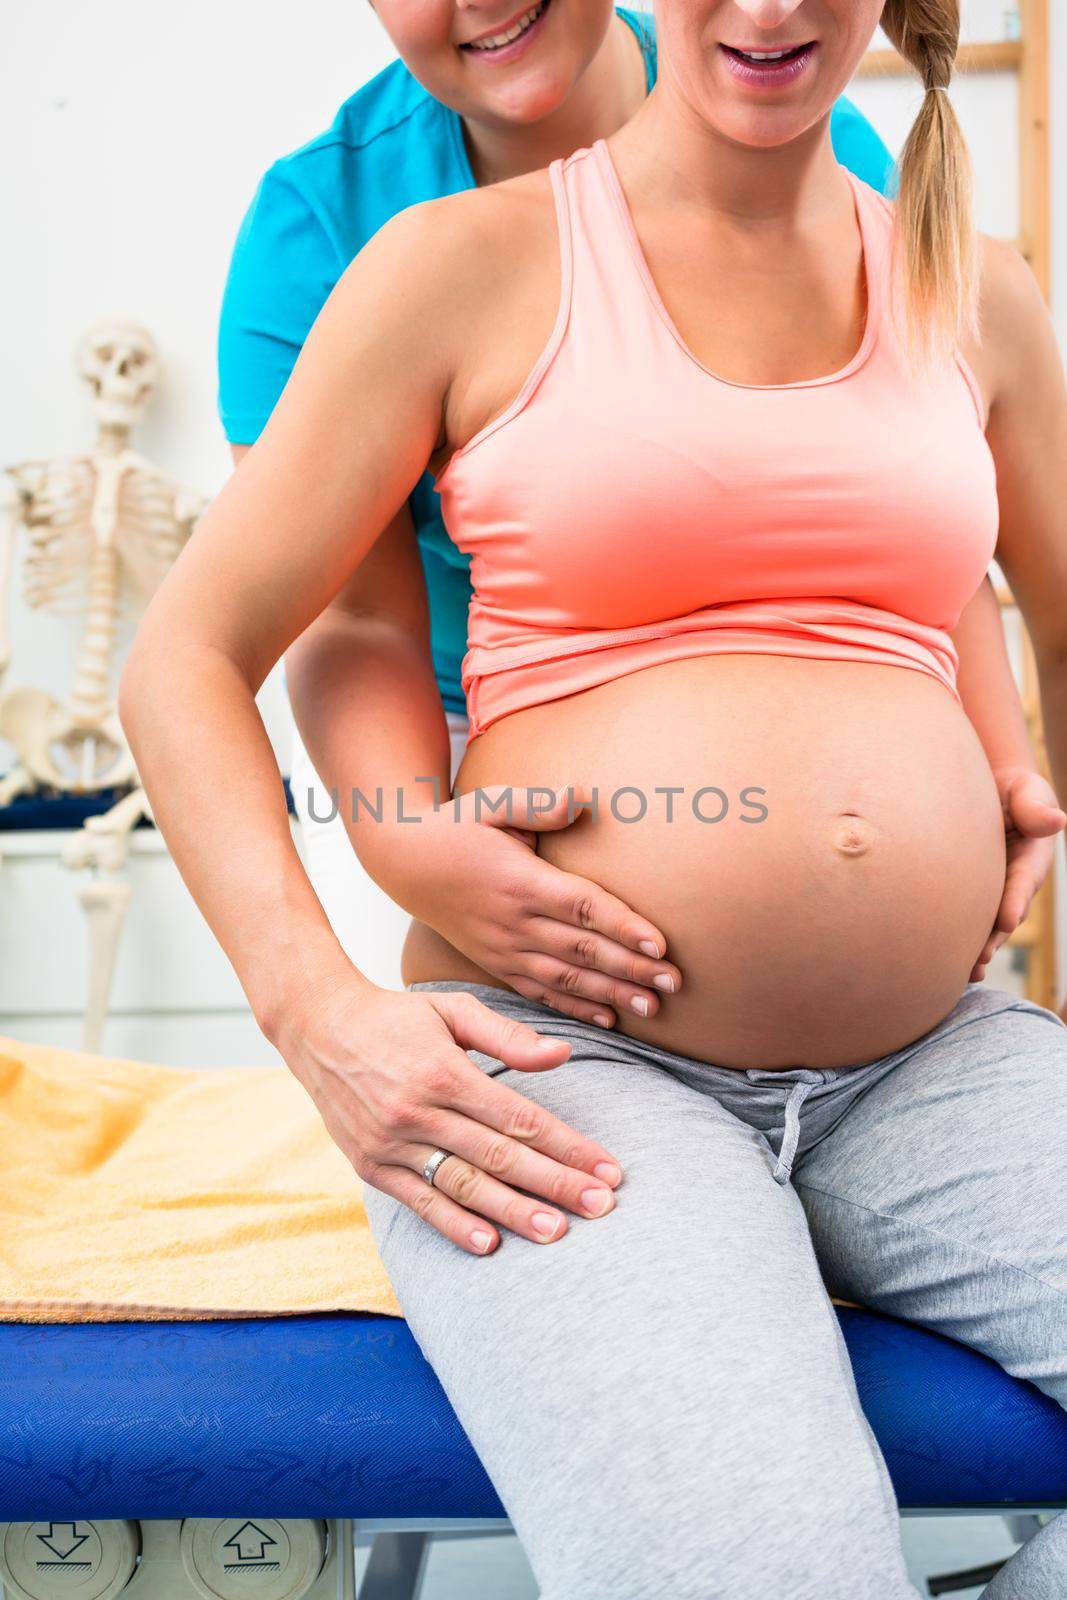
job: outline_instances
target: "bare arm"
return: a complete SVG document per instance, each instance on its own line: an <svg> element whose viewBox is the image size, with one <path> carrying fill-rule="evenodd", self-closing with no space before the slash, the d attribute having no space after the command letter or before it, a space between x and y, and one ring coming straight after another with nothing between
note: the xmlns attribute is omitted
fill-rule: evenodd
<svg viewBox="0 0 1067 1600"><path fill-rule="evenodd" d="M294 854L274 756L252 698L287 646L321 613L373 543L374 533L391 522L437 444L448 373L442 345L428 338L421 349L383 278L399 269L409 229L392 225L343 277L316 323L267 427L215 499L145 614L121 681L120 712L158 821L179 869L241 978L253 1010L270 1036L277 1032L278 1013L343 959L305 875L293 869ZM322 440L345 439L345 447L323 450ZM364 314L368 298L381 309L373 320Z"/></svg>
<svg viewBox="0 0 1067 1600"><path fill-rule="evenodd" d="M392 898L487 971L526 995L586 1021L611 1026L619 1005L653 1016L661 1003L656 977L681 988L680 970L641 951L642 945L665 951L663 933L594 881L561 870L536 854L536 830L567 823L566 798L554 810L520 818L521 790L510 828L504 810L487 816L474 808L434 812L433 798L450 794L450 745L430 655L429 621L422 566L409 513L402 511L339 594L285 655L289 698L305 746L327 790L336 790L341 820L363 865ZM352 802L353 793L384 801L380 821ZM404 790L403 824L397 821L396 790Z"/></svg>
<svg viewBox="0 0 1067 1600"><path fill-rule="evenodd" d="M981 981L991 957L1026 918L1034 897L1052 867L1055 839L1067 820L1056 805L1052 789L1040 773L1007 651L999 603L988 576L963 614L953 636L959 656L958 686L962 703L983 744L998 789L1005 820L1007 863L1004 891L992 931L971 974L971 981Z"/></svg>
<svg viewBox="0 0 1067 1600"><path fill-rule="evenodd" d="M1027 263L1014 248L985 239L987 288L983 296L983 314L996 365L987 435L996 465L1001 520L996 556L1018 603L1034 646L1039 678L1042 716L1054 789L1061 798L1067 797L1067 389L1054 329L1038 285Z"/></svg>
<svg viewBox="0 0 1067 1600"><path fill-rule="evenodd" d="M302 739L323 782L339 791L339 808L353 846L374 878L396 898L380 838L388 824L353 824L350 798L354 788L371 797L379 787L387 797L399 786L416 802L416 777L435 778L442 801L451 793L451 752L449 736L431 659L428 605L423 572L410 515L405 506L331 604L286 652L286 671L290 702ZM433 794L430 784L421 786L428 799Z"/></svg>
<svg viewBox="0 0 1067 1600"><path fill-rule="evenodd" d="M352 823L351 795L355 789L372 798L379 787L387 796L399 786L411 792L417 775L436 779L441 797L450 793L451 746L431 659L428 609L424 578L409 510L404 506L319 617L295 640L285 654L288 695L298 729L315 769L328 789L338 790L338 807L356 851L377 881L392 894L395 887L382 867L379 826L359 828ZM248 448L235 446L232 453L238 465Z"/></svg>
<svg viewBox="0 0 1067 1600"><path fill-rule="evenodd" d="M999 286L996 299L996 329L1002 374L991 407L988 436L996 464L1001 519L996 557L1011 586L1033 642L1039 675L1043 718L1054 787L1067 797L1067 401L1062 362L1048 310L1029 266L1018 253L1005 247L1000 255Z"/></svg>
<svg viewBox="0 0 1067 1600"><path fill-rule="evenodd" d="M253 698L273 665L328 604L399 512L427 463L448 440L443 422L456 342L470 336L482 285L457 227L442 226L441 202L403 214L385 227L343 276L309 334L290 379L263 433L206 513L146 612L120 682L120 713L156 818L186 883L229 957L261 1025L320 1107L331 1134L366 1180L409 1205L463 1248L481 1254L499 1242L494 1220L537 1242L547 1242L533 1219L547 1208L519 1190L552 1195L553 1238L567 1227L557 1204L593 1216L611 1207L610 1183L619 1177L609 1153L475 1067L464 1051L473 1045L528 1071L555 1066L569 1053L463 995L396 994L376 989L357 973L338 946L293 846L275 759ZM427 1151L438 1145L455 1152L432 1189L418 1175Z"/></svg>
<svg viewBox="0 0 1067 1600"><path fill-rule="evenodd" d="M962 615L953 637L959 656L958 688L966 711L981 740L993 771L1006 766L1036 767L1036 758L1008 654L999 604L991 580L987 577Z"/></svg>

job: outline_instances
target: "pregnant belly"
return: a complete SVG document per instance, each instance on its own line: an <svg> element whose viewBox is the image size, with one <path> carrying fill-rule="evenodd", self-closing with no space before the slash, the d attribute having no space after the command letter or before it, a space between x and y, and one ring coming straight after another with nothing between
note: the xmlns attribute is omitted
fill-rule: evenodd
<svg viewBox="0 0 1067 1600"><path fill-rule="evenodd" d="M872 1060L919 1037L953 1009L993 923L1004 882L1005 840L998 795L983 749L964 711L940 683L917 671L880 665L764 656L722 655L668 663L500 720L470 746L457 776L456 793L496 784L558 788L582 782L597 792L597 811L539 839L539 853L557 866L602 884L660 927L685 981L651 1019L620 1013L618 1030L687 1055L737 1068L837 1067ZM450 977L500 984L428 928L414 924L404 953L407 982Z"/></svg>

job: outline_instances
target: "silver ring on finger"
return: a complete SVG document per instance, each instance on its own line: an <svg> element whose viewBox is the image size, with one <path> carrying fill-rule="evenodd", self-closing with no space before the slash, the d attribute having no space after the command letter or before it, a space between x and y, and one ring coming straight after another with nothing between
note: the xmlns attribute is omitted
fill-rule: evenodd
<svg viewBox="0 0 1067 1600"><path fill-rule="evenodd" d="M453 1153L445 1150L437 1149L430 1156L422 1168L422 1176L431 1187L435 1186L436 1175L441 1166Z"/></svg>

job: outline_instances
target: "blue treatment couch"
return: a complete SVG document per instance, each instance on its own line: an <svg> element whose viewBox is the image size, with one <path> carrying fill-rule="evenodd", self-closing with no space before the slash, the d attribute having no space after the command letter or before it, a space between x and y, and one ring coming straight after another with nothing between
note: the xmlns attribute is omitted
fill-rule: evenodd
<svg viewBox="0 0 1067 1600"><path fill-rule="evenodd" d="M89 1523L191 1519L353 1519L356 1528L381 1535L382 1559L372 1563L360 1593L376 1600L409 1600L417 1593L427 1540L461 1528L506 1529L505 1512L430 1367L404 1322L378 1315L324 1315L227 1321L50 1325L0 1324L0 1523L74 1523L74 1536ZM1032 1386L1009 1377L990 1360L934 1334L869 1311L837 1307L863 1405L885 1456L903 1512L987 1512L1033 1514L1067 1506L1067 1414Z"/></svg>

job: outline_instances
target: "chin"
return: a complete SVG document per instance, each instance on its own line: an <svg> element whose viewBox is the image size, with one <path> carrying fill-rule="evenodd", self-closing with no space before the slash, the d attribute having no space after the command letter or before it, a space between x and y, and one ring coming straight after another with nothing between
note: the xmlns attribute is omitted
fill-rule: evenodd
<svg viewBox="0 0 1067 1600"><path fill-rule="evenodd" d="M513 126L531 126L556 113L566 100L571 86L554 81L519 89L512 94L501 94L493 108L493 112L499 120Z"/></svg>
<svg viewBox="0 0 1067 1600"><path fill-rule="evenodd" d="M721 103L714 108L702 109L701 113L707 126L721 137L737 145L750 148L771 149L786 145L803 136L818 119L789 107L774 108L738 106L725 116Z"/></svg>

